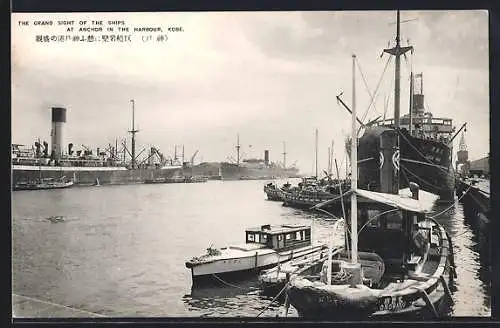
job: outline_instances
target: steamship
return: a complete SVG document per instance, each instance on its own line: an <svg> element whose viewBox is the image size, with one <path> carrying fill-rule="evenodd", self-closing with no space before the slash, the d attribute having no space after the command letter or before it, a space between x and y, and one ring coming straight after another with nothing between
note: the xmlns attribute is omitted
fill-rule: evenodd
<svg viewBox="0 0 500 328"><path fill-rule="evenodd" d="M400 43L400 29L398 24L397 30L396 45L392 48L383 51L396 57L395 66L395 107L394 118L379 120L365 127L364 133L359 140L358 156L359 172L359 184L360 188L376 191L380 190L381 181L379 168L383 160L384 149L380 143L380 137L385 131L395 129L400 135L399 148L392 160L397 169L401 170L400 187L405 188L409 187L409 181L416 181L423 190L439 195L441 201L449 201L454 199L455 176L452 161L452 141L464 127L465 123L457 132L451 118L436 118L430 111L426 111L424 105L423 80L423 73L416 74L410 73L410 104L408 113L400 116L399 102L400 94L400 56L410 51L413 53L413 46L402 47Z"/></svg>
<svg viewBox="0 0 500 328"><path fill-rule="evenodd" d="M286 162L286 156L285 145L284 143L283 157L283 163L271 162L269 156L269 150L264 150L264 159L260 158L253 158L243 159L240 153L241 146L239 140L239 136L238 134L236 149L236 161L228 162L223 162L214 164L211 171L207 169L210 166L203 162L205 170L205 175L209 176L214 173L214 167L217 167L221 180L265 180L279 178L291 178L300 177L298 168L293 165L287 167ZM194 170L204 172L200 165L200 166Z"/></svg>
<svg viewBox="0 0 500 328"><path fill-rule="evenodd" d="M66 123L66 108L58 107L52 107L51 149L49 154L49 146L47 142L36 141L32 147L18 144L12 144L11 156L12 164L12 186L20 185L43 179L59 179L63 177L71 178L74 185L115 184L121 184L142 183L151 176L167 179L182 173L182 164L166 158L157 148L151 147L149 154L145 160L138 161L135 148L135 134L139 131L134 128L134 101L131 99L133 116L132 123L132 139L131 152L127 149L125 141L122 145L122 151L118 151L118 140L114 146L110 145L102 152L98 147L96 153L84 146L83 150L74 150L72 142L68 144L67 152L63 151L64 124Z"/></svg>
<svg viewBox="0 0 500 328"><path fill-rule="evenodd" d="M262 159L252 159L243 160L239 165L238 163L222 162L221 165L221 170L222 180L255 180L259 179L262 180L280 178L292 178L299 177L299 171L296 167L284 168L278 164L269 162Z"/></svg>

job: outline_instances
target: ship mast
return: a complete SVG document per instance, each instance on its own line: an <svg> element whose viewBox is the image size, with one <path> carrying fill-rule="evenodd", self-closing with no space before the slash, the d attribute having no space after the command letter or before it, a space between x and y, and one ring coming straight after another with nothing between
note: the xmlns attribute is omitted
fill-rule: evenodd
<svg viewBox="0 0 500 328"><path fill-rule="evenodd" d="M358 241L357 222L357 197L356 193L357 185L357 142L356 114L355 71L355 67L356 55L353 54L352 57L353 62L352 71L353 76L352 87L352 122L351 157L351 188L353 192L351 196L351 262L353 265L357 265L358 255L358 249L357 245Z"/></svg>
<svg viewBox="0 0 500 328"><path fill-rule="evenodd" d="M333 158L334 148L334 141L332 140L330 149L329 154L329 163L328 172L330 176L332 175L333 171L332 166L333 168L333 164L334 156Z"/></svg>
<svg viewBox="0 0 500 328"><path fill-rule="evenodd" d="M409 131L410 137L413 133L413 107L414 87L413 66L413 55L411 52L410 65L410 85L409 110Z"/></svg>
<svg viewBox="0 0 500 328"><path fill-rule="evenodd" d="M317 180L318 174L318 129L316 129L315 132L315 176Z"/></svg>
<svg viewBox="0 0 500 328"><path fill-rule="evenodd" d="M131 155L131 165L132 169L135 169L136 164L135 147L135 134L140 131L138 130L136 130L135 127L135 101L134 99L130 100L130 101L132 105L132 129L128 132L132 134L131 140L132 144Z"/></svg>
<svg viewBox="0 0 500 328"><path fill-rule="evenodd" d="M239 168L240 162L240 149L241 147L239 141L239 134L237 134L237 144L235 148L236 148L237 152L237 165Z"/></svg>
<svg viewBox="0 0 500 328"><path fill-rule="evenodd" d="M394 128L399 132L400 118L400 67L401 55L405 55L405 53L409 51L413 51L413 46L401 47L400 42L400 12L401 11L397 10L397 20L396 43L395 47L388 49L384 49L383 51L391 55L395 56L395 82L394 105ZM393 174L393 186L392 190L398 193L399 189L399 173L398 171ZM399 136L396 140L395 150L399 155Z"/></svg>
<svg viewBox="0 0 500 328"><path fill-rule="evenodd" d="M398 9L397 14L397 22L396 43L395 47L388 49L384 49L383 51L391 55L395 56L395 82L394 115L394 127L399 130L400 108L400 67L401 55L404 55L407 51L413 50L413 46L401 47L400 42L400 12Z"/></svg>
<svg viewBox="0 0 500 328"><path fill-rule="evenodd" d="M235 147L237 151L237 173L239 177L240 171L240 148L241 148L239 140L239 134L237 134L237 145Z"/></svg>
<svg viewBox="0 0 500 328"><path fill-rule="evenodd" d="M283 168L286 169L286 144L284 140L283 143Z"/></svg>

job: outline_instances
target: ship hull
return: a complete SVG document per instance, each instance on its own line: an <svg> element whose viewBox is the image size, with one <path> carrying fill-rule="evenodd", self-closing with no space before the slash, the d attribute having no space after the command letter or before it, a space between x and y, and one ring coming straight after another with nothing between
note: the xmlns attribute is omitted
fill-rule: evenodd
<svg viewBox="0 0 500 328"><path fill-rule="evenodd" d="M399 140L400 146L400 157L399 164L401 172L399 183L400 188L405 188L409 187L409 182L414 182L419 184L420 188L426 191L439 195L441 201L454 201L455 176L451 160L451 149L443 143L410 136L404 128L401 132ZM379 140L380 136L383 132L391 129L387 127L368 127L359 141L358 155L359 171L359 188L377 191L380 184L380 172L379 168L380 160L380 144Z"/></svg>
<svg viewBox="0 0 500 328"><path fill-rule="evenodd" d="M28 166L14 165L12 168L12 184L15 185L20 182L33 181L41 177L58 179L65 175L67 179L74 180L74 185L93 185L97 182L102 185L107 185L143 183L152 176L168 179L181 172L183 168L179 167L152 169L140 169L132 170L122 167L68 167Z"/></svg>
<svg viewBox="0 0 500 328"><path fill-rule="evenodd" d="M207 177L211 180L268 180L278 178L292 178L299 177L299 169L292 167L286 169L275 166L249 167L243 164L238 165L234 163L222 162L223 163L215 162L211 162L209 163L202 163L193 167L192 170L192 174L199 176L203 176Z"/></svg>
<svg viewBox="0 0 500 328"><path fill-rule="evenodd" d="M252 168L241 166L238 167L236 164L226 163L221 163L221 172L222 180L256 180L258 179L265 180L277 178L293 178L298 176L298 169L293 168L287 169L272 167Z"/></svg>

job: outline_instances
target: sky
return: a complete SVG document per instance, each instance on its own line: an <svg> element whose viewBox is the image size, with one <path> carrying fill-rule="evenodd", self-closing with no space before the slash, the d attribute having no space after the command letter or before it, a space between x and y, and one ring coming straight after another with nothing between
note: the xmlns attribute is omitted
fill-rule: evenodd
<svg viewBox="0 0 500 328"><path fill-rule="evenodd" d="M344 139L351 131L351 116L337 102L335 96L343 92L342 99L351 107L353 71L352 54L356 54L356 108L359 117L363 117L378 84L379 88L365 121L384 115L393 116L394 59L384 71L389 55L380 56L383 49L394 46L396 11L309 12L213 12L12 14L12 142L31 146L37 138L50 142L51 106L67 107L67 121L64 127L64 144L72 142L78 150L84 145L93 149L105 147L117 139L129 138L132 116L131 99L135 99L135 123L140 131L137 135L137 152L153 145L166 155L174 156L174 145L184 145L186 161L199 149L195 161L225 161L236 156L235 146L238 134L243 158L263 158L265 150L269 150L271 161L283 161L283 142L286 142L287 165L294 164L304 173L313 173L315 153L315 129L318 129L319 169L327 169L328 148L334 141L334 155L341 167L345 165ZM482 158L489 153L489 108L488 11L401 11L401 44L414 46L414 55L401 60L401 113L408 113L409 69L417 73L423 72L426 109L436 117L450 117L457 129L467 121L466 139L470 160ZM131 34L131 42L36 42L36 35L101 35L107 32L82 33L66 31L66 27L57 25L58 20L74 20L76 30L80 20L103 20L105 30L109 20L124 21L127 27L162 27L162 32L126 32L113 34ZM52 26L35 25L35 21L54 21ZM183 32L167 32L168 27L182 27ZM158 34L169 36L167 41L155 41ZM154 41L144 42L142 36L153 36ZM455 154L461 137L456 137L454 145ZM29 21L28 26L20 25L20 21Z"/></svg>

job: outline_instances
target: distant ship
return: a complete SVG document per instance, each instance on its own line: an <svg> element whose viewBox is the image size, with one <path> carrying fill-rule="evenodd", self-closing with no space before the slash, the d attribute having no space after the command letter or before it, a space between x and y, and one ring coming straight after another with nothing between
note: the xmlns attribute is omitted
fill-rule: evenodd
<svg viewBox="0 0 500 328"><path fill-rule="evenodd" d="M41 179L59 179L63 176L73 177L73 184L78 185L95 185L97 180L101 185L112 184L120 184L143 183L152 176L167 179L182 173L182 164L167 158L152 146L146 159L140 161L136 154L135 135L138 131L135 127L134 116L134 100L131 100L132 106L132 128L130 132L132 136L131 152L126 146L126 141L122 145L122 152L118 152L118 140L103 151L98 148L96 153L84 146L84 150L73 151L73 144L69 142L67 152L63 152L63 128L66 121L66 108L52 107L52 129L51 133L52 141L50 155L48 142L36 141L32 147L18 144L12 144L11 154L12 164L12 186L26 185Z"/></svg>
<svg viewBox="0 0 500 328"><path fill-rule="evenodd" d="M383 51L396 57L395 98L394 118L377 121L365 127L365 131L359 140L358 156L359 172L359 187L375 191L379 190L381 185L379 168L384 161L391 161L397 170L401 170L400 187L405 188L409 187L409 180L418 183L423 190L439 195L441 200L449 201L454 199L455 176L452 161L452 141L465 126L465 123L456 133L451 118L435 118L430 111L425 112L423 88L423 74L410 75L410 101L409 112L401 117L399 108L400 80L400 56L414 49L410 46L404 48L400 44L400 29L398 24L397 30L396 45L392 48ZM391 159L384 158L384 151L381 136L387 130L397 131L399 135L399 148ZM415 85L416 78L420 80L419 84Z"/></svg>
<svg viewBox="0 0 500 328"><path fill-rule="evenodd" d="M238 134L236 147L237 155L236 161L230 162L219 162L201 163L193 168L194 172L199 175L204 175L210 179L231 180L266 180L280 178L293 178L300 177L298 168L293 165L286 167L286 156L285 143L283 153L284 158L283 163L270 162L269 157L269 150L264 150L264 159L254 158L242 159L240 153L241 146L239 142L239 136Z"/></svg>

